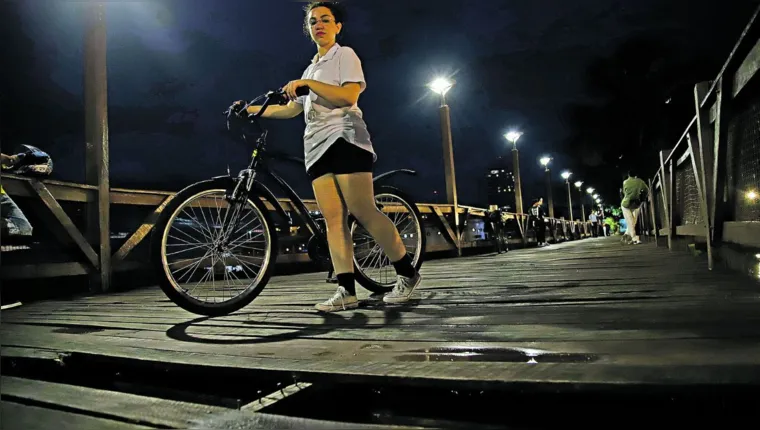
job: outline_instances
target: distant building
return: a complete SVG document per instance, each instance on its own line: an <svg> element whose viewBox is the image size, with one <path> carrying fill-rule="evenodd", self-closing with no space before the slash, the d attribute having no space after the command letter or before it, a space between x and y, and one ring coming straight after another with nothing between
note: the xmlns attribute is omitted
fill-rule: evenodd
<svg viewBox="0 0 760 430"><path fill-rule="evenodd" d="M511 209L515 209L515 181L513 172L509 171L504 167L495 167L488 170L487 179L488 205L497 205L501 208L507 206Z"/></svg>

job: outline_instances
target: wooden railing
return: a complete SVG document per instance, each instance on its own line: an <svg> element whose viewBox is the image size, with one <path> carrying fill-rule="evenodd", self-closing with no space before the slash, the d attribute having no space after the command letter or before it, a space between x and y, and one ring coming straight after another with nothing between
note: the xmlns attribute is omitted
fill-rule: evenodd
<svg viewBox="0 0 760 430"><path fill-rule="evenodd" d="M678 236L687 236L706 243L709 268L713 268L715 246L727 243L749 247L760 247L760 80L756 77L760 64L760 7L752 17L715 80L696 84L694 90L695 115L674 147L659 154L658 170L650 182L652 191L648 205L649 211L646 228L656 235L666 237L669 249Z"/></svg>
<svg viewBox="0 0 760 430"><path fill-rule="evenodd" d="M87 235L87 219L82 216L82 208L98 203L98 190L96 186L53 180L41 180L3 173L2 183L8 194L14 197L33 218L42 222L33 222L36 237L42 236L53 237L65 258L48 261L37 253L31 251L29 258L23 261L3 262L2 279L44 278L81 275L98 276L103 269L118 273L145 268L147 254L133 258L134 250L148 238L159 215L176 193L168 191L111 188L109 193L110 211L127 206L140 209L142 220L118 245L116 251L109 255L101 255L102 247L92 246L98 242L99 233ZM484 218L487 213L483 208L458 205L460 227L454 225L454 205L419 203L418 207L426 224L428 238L426 252L462 251L469 248L492 247L493 243ZM562 219L547 219L548 238L555 242L590 237L590 226L579 221L572 222ZM528 216L524 214L506 213L507 225L512 234L511 244L526 246L535 242L526 225ZM277 263L296 263L309 261L307 254L293 252L284 245ZM289 199L279 199L278 202L287 213L295 210ZM318 211L315 200L304 200L307 210ZM126 230L122 227L115 227L111 221L112 230ZM99 289L107 290L109 285L99 285ZM264 199L269 210L275 209Z"/></svg>

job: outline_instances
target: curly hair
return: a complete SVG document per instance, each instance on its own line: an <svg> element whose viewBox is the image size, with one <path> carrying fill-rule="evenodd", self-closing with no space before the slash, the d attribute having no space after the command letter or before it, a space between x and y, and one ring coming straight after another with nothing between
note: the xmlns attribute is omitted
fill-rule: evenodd
<svg viewBox="0 0 760 430"><path fill-rule="evenodd" d="M311 11L316 8L321 7L328 8L331 12L336 23L344 23L346 14L344 9L337 1L313 1L304 7L304 12L305 16L303 26L304 35L310 36L308 18Z"/></svg>

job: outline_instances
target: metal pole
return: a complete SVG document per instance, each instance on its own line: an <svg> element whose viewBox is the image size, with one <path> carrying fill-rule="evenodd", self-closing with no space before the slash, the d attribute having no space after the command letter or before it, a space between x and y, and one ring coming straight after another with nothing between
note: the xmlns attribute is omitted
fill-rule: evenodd
<svg viewBox="0 0 760 430"><path fill-rule="evenodd" d="M549 168L547 167L545 170L546 183L547 189L547 193L549 209L549 216L551 219L555 217L553 201L552 193L551 178L551 173Z"/></svg>
<svg viewBox="0 0 760 430"><path fill-rule="evenodd" d="M96 271L100 276L91 279L91 290L109 291L110 287L111 270L110 223L109 142L108 137L106 44L105 2L95 2L87 8L87 25L84 42L84 85L85 119L85 160L86 180L88 184L97 186L97 200L87 204L88 239L97 245L99 266Z"/></svg>
<svg viewBox="0 0 760 430"><path fill-rule="evenodd" d="M565 180L568 188L568 199L570 215L570 222L574 222L573 212L571 196L571 189L569 180Z"/></svg>
<svg viewBox="0 0 760 430"><path fill-rule="evenodd" d="M440 108L441 125L445 178L446 185L447 203L453 205L454 219L458 253L461 255L459 214L458 209L458 199L456 185L453 148L449 107L445 102L445 96L442 95L442 104Z"/></svg>
<svg viewBox="0 0 760 430"><path fill-rule="evenodd" d="M519 162L519 153L516 147L516 143L512 142L514 146L512 151L513 155L513 165L515 180L515 191L516 209L516 213L523 214L523 206L521 184L521 180Z"/></svg>

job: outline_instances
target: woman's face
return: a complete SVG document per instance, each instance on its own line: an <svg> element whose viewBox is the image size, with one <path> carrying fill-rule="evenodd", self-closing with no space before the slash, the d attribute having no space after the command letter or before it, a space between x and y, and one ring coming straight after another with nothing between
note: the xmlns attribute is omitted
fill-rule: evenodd
<svg viewBox="0 0 760 430"><path fill-rule="evenodd" d="M307 23L309 27L310 36L315 43L321 46L328 45L335 42L337 36L340 32L343 24L335 22L335 18L329 8L325 7L318 7L311 10L307 19Z"/></svg>

